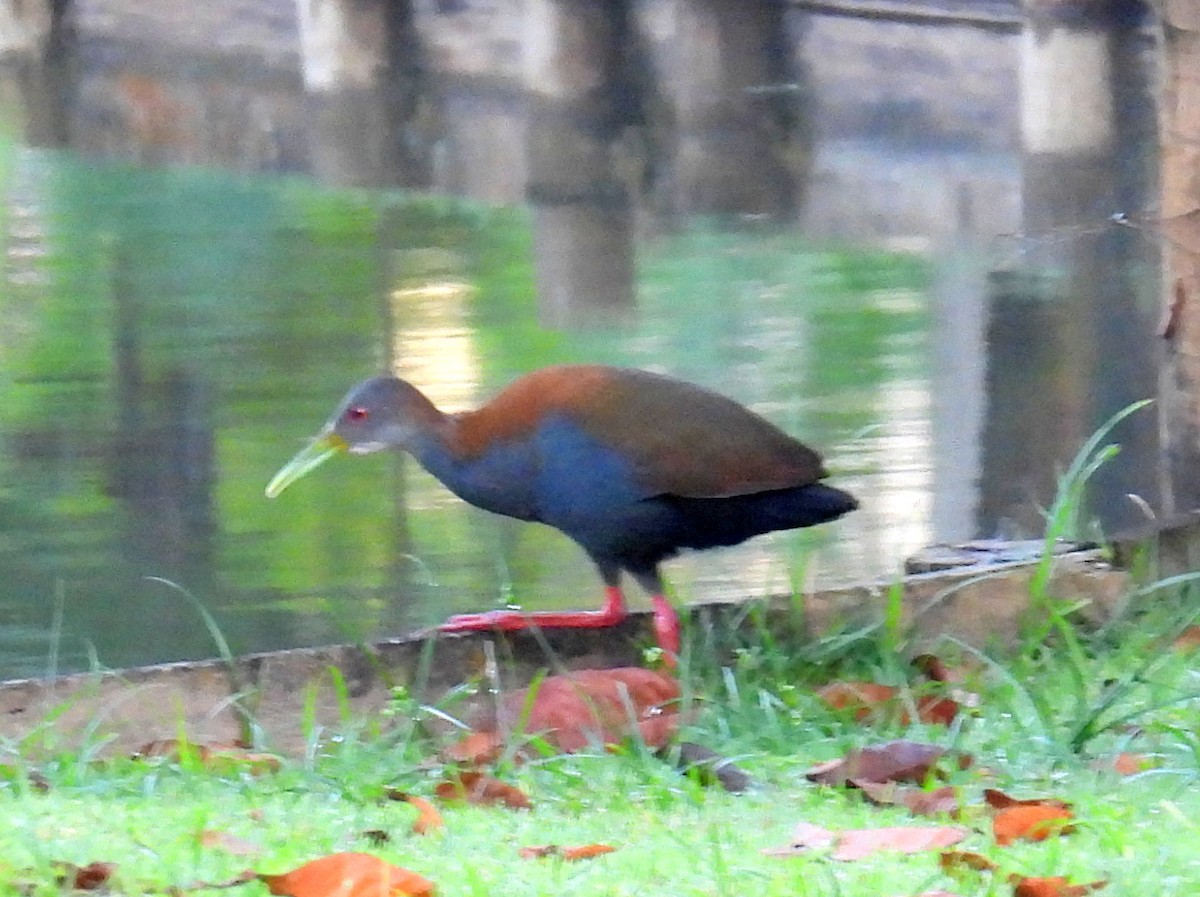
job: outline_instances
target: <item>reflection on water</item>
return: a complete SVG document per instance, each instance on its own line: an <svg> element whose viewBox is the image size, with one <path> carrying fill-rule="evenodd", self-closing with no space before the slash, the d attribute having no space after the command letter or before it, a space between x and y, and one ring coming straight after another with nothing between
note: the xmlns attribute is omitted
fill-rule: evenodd
<svg viewBox="0 0 1200 897"><path fill-rule="evenodd" d="M360 95L348 106L307 96L279 67L224 75L217 61L189 69L118 43L82 20L71 101L0 154L8 201L0 345L0 676L80 668L212 655L214 646L192 604L151 576L179 584L207 606L236 651L379 637L493 605L587 607L599 602L599 583L586 557L560 534L469 509L410 461L392 455L338 460L268 502L261 489L357 379L384 368L411 379L448 411L477 405L519 374L546 364L589 360L656 368L716 388L745 402L825 453L836 483L859 495L863 508L836 524L672 562L667 573L683 601L758 595L893 574L907 554L934 540L1036 532L1060 469L1100 420L1154 388L1147 312L1155 304L1151 247L1134 232L1104 224L1114 208L1138 209L1149 166L1141 156L1089 150L1089 165L1049 152L1023 153L1012 103L1022 45L1011 30L944 29L791 15L774 6L760 18L665 16L614 28L608 38L635 49L587 114L558 102L577 88L568 79L527 106L501 63L490 80L424 78L401 153L362 152L345 117L362 124L379 110ZM1101 481L1094 508L1111 527L1130 519L1127 491L1154 498L1152 418L1123 430L1128 450ZM177 163L209 163L247 170L296 169L377 188L352 190L279 174L237 175ZM736 63L688 77L686 53L724 39ZM146 169L100 160L104 155L173 165ZM910 61L914 75L877 79L875 72ZM244 133L230 124L234 108L258 129ZM458 37L426 30L431 48ZM379 181L427 188L404 194Z"/></svg>

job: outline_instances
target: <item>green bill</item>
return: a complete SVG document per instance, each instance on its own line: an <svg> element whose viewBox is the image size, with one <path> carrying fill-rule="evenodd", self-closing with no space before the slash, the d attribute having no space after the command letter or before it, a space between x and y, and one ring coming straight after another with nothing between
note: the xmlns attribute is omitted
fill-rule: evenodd
<svg viewBox="0 0 1200 897"><path fill-rule="evenodd" d="M323 463L332 456L346 451L348 447L345 441L334 432L326 432L319 435L280 469L266 486L265 493L267 497L274 498L292 483Z"/></svg>

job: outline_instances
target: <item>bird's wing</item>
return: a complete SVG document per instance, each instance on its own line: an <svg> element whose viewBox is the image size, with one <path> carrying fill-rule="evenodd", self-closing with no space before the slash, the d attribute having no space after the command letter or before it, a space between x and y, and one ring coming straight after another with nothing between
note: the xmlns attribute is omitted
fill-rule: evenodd
<svg viewBox="0 0 1200 897"><path fill-rule="evenodd" d="M670 494L687 497L722 497L813 484L827 475L819 455L766 420L731 399L689 383L638 370L610 369L611 374L573 414L588 434L611 447L630 462L648 494Z"/></svg>
<svg viewBox="0 0 1200 897"><path fill-rule="evenodd" d="M456 416L455 450L465 457L480 457L497 443L525 441L551 415L569 419L595 441L607 446L627 462L646 496L669 494L685 497L723 497L812 484L827 476L819 455L756 414L724 396L686 382L640 370L587 365L545 368L520 378L479 410Z"/></svg>

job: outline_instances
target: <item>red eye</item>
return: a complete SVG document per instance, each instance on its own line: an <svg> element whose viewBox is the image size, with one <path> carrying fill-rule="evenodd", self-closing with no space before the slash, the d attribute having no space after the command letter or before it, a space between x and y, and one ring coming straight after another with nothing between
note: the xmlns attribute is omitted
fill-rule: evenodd
<svg viewBox="0 0 1200 897"><path fill-rule="evenodd" d="M345 411L344 416L346 420L353 422L364 422L369 416L370 412L365 408L361 406L352 406Z"/></svg>

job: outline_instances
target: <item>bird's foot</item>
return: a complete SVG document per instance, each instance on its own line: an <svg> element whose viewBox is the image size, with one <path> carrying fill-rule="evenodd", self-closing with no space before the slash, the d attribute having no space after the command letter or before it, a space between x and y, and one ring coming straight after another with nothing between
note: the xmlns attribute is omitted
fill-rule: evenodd
<svg viewBox="0 0 1200 897"><path fill-rule="evenodd" d="M681 647L680 625L678 615L665 596L659 594L652 597L653 615L653 625L659 646L665 654L669 665L675 667Z"/></svg>
<svg viewBox="0 0 1200 897"><path fill-rule="evenodd" d="M440 631L449 633L492 630L511 631L532 628L602 628L617 625L627 616L624 608L615 609L607 607L599 611L531 612L504 610L453 616L438 627Z"/></svg>
<svg viewBox="0 0 1200 897"><path fill-rule="evenodd" d="M623 594L618 586L606 586L604 607L598 611L561 611L525 612L514 610L501 610L475 614L456 615L450 618L438 628L443 632L496 631L511 631L532 628L601 628L618 625L627 615Z"/></svg>

